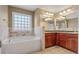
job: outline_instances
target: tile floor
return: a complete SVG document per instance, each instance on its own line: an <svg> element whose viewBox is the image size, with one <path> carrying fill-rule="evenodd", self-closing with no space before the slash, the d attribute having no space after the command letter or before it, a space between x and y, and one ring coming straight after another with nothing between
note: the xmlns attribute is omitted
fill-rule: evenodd
<svg viewBox="0 0 79 59"><path fill-rule="evenodd" d="M45 50L33 53L34 54L76 54L73 52L68 50L58 46L53 46L55 47L51 47L46 49ZM1 53L1 47L0 49L0 55Z"/></svg>
<svg viewBox="0 0 79 59"><path fill-rule="evenodd" d="M37 52L34 54L75 54L75 53L63 48L58 46L56 46L48 48L43 51Z"/></svg>

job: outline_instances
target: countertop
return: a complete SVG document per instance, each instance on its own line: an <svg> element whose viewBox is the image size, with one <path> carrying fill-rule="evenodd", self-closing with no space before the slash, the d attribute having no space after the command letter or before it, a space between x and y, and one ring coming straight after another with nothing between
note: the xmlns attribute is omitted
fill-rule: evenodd
<svg viewBox="0 0 79 59"><path fill-rule="evenodd" d="M45 33L67 33L74 34L78 34L78 31L74 31L68 30L46 30Z"/></svg>

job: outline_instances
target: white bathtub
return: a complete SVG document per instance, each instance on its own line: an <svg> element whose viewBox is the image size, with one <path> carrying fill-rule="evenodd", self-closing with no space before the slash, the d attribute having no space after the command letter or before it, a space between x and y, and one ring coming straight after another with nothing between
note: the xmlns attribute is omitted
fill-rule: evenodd
<svg viewBox="0 0 79 59"><path fill-rule="evenodd" d="M42 50L41 49L41 39L39 37L29 36L27 37L11 37L8 43L3 42L2 45L2 53L5 54L23 54L32 53L38 51Z"/></svg>

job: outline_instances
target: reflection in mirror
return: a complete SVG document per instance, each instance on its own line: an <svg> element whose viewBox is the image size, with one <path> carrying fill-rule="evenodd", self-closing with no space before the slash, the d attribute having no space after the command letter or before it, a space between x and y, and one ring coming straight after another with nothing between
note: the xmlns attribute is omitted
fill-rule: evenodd
<svg viewBox="0 0 79 59"><path fill-rule="evenodd" d="M54 21L48 21L48 30L54 30L55 28Z"/></svg>
<svg viewBox="0 0 79 59"><path fill-rule="evenodd" d="M77 31L78 29L78 18L69 18L71 19L67 19L68 27L71 31L72 30Z"/></svg>
<svg viewBox="0 0 79 59"><path fill-rule="evenodd" d="M65 25L67 25L65 20L61 20L63 21L56 21L56 28L59 29L64 29L68 26Z"/></svg>

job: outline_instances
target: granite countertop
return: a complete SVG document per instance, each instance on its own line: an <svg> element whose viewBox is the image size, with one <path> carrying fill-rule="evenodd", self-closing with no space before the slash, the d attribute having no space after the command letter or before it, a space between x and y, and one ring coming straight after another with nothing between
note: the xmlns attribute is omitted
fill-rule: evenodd
<svg viewBox="0 0 79 59"><path fill-rule="evenodd" d="M45 33L69 33L74 34L78 34L78 31L74 31L68 30L46 30Z"/></svg>
<svg viewBox="0 0 79 59"><path fill-rule="evenodd" d="M45 30L45 32L77 32L79 31L69 30Z"/></svg>

